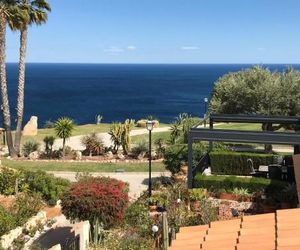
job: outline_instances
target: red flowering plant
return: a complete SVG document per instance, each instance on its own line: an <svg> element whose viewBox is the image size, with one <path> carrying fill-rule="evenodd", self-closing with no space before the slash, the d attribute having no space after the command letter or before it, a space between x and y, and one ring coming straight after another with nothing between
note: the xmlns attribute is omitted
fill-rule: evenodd
<svg viewBox="0 0 300 250"><path fill-rule="evenodd" d="M114 226L121 222L122 220L129 201L128 194L128 185L125 183L116 179L105 177L96 177L86 176L79 179L76 183L72 184L69 190L64 193L61 199L62 211L67 218L76 221L89 220L93 230L99 231L99 225L102 224L104 228L109 228Z"/></svg>

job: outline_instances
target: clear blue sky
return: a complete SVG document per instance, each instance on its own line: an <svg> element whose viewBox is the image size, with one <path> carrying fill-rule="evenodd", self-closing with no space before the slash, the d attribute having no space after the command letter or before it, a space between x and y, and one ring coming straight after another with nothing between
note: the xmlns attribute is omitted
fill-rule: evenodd
<svg viewBox="0 0 300 250"><path fill-rule="evenodd" d="M300 63L300 0L294 0L49 0L52 7L52 12L46 25L31 28L29 36L28 57L28 62L76 62L99 63ZM18 33L13 34L9 30L7 40L7 61L15 63L18 59Z"/></svg>

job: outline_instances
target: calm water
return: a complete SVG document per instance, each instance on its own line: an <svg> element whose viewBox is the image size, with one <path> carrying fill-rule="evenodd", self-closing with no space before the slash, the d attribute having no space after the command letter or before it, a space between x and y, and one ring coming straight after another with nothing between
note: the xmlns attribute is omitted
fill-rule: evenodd
<svg viewBox="0 0 300 250"><path fill-rule="evenodd" d="M226 73L250 67L251 65L131 65L81 64L27 64L25 100L25 122L29 119L31 115L37 115L39 119L39 126L42 127L45 121L49 119L53 121L62 116L72 117L79 124L94 123L96 114L103 114L103 122L120 121L128 118L139 119L152 114L164 122L172 121L178 113L185 112L195 115L204 115L204 105L203 98L210 95L214 82L221 76ZM8 64L7 68L10 99L12 114L15 118L16 95L17 89L17 64ZM286 65L266 65L273 70L283 70ZM299 70L300 65L292 65Z"/></svg>

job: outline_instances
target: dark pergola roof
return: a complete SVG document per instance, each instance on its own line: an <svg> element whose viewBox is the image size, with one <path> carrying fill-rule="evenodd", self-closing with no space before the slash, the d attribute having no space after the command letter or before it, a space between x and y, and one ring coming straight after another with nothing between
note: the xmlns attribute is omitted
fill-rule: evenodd
<svg viewBox="0 0 300 250"><path fill-rule="evenodd" d="M210 129L200 128L194 127L190 129L188 139L188 157L189 161L188 184L189 188L192 188L193 178L193 172L198 169L196 165L195 169L192 163L193 154L192 149L192 143L195 141L209 141L210 143L223 141L224 142L258 143L265 144L270 144L293 145L299 152L300 144L300 132L281 132L259 131L226 130L222 129L213 130L213 122L226 122L249 123L263 123L282 124L297 125L297 128L300 124L300 117L267 116L241 115L219 115L213 114L209 116L210 122Z"/></svg>
<svg viewBox="0 0 300 250"><path fill-rule="evenodd" d="M226 122L247 123L263 123L284 124L300 124L300 117L292 116L267 116L249 115L245 115L225 114L210 114L209 118L211 122Z"/></svg>
<svg viewBox="0 0 300 250"><path fill-rule="evenodd" d="M220 129L215 130L199 128L192 128L189 133L190 139L193 141L197 140L208 141L212 141L235 142L252 143L273 144L292 145L296 145L300 144L300 133L296 133L276 132L251 131L230 130L226 130Z"/></svg>

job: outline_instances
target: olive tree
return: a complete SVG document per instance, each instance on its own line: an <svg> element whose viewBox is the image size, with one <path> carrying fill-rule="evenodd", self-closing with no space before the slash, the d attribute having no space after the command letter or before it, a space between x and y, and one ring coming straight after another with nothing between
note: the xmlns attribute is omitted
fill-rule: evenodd
<svg viewBox="0 0 300 250"><path fill-rule="evenodd" d="M227 74L218 79L215 84L210 103L209 108L210 113L225 114L248 114L271 115L278 115L295 116L300 114L300 72L289 67L285 72L273 72L268 69L258 66L255 67L237 72ZM283 126L280 124L262 124L262 130L274 131L279 129Z"/></svg>

